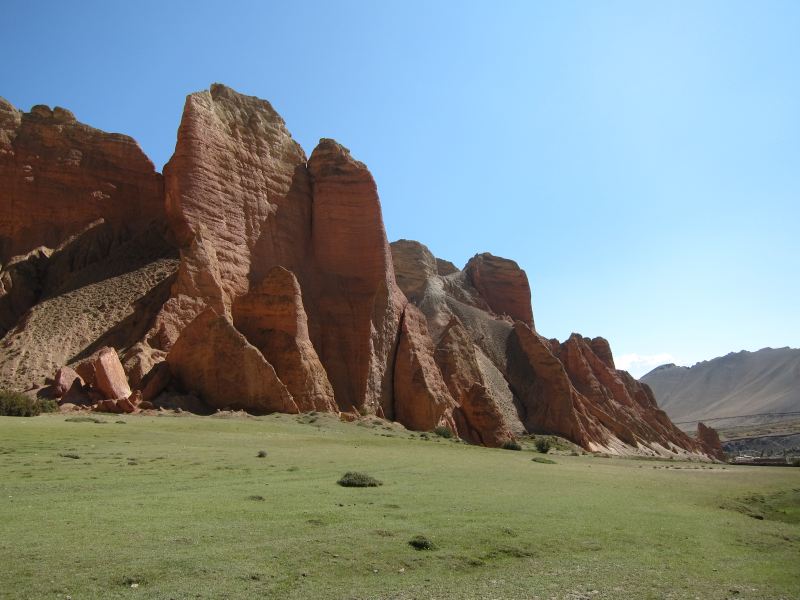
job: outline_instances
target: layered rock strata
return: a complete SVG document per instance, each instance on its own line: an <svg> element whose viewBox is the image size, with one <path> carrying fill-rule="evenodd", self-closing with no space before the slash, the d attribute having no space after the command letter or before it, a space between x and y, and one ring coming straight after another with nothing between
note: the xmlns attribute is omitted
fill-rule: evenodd
<svg viewBox="0 0 800 600"><path fill-rule="evenodd" d="M616 367L607 341L574 335L563 343L541 337L535 330L528 276L514 261L485 253L475 255L462 269L433 255L424 245L406 239L388 245L376 183L366 166L335 140L322 139L308 159L270 103L217 84L187 97L174 152L161 177L131 139L80 125L68 111L38 107L25 114L0 101L0 202L8 203L0 222L0 331L3 335L0 376L6 384L30 388L65 364L50 387L62 397L101 410L129 412L152 406L240 409L255 413L316 411L375 414L419 430L447 427L469 442L495 447L528 433L559 434L588 449L620 454L703 455L715 452L710 434L697 441L680 433L656 405L650 390ZM67 339L56 346L54 336Z"/></svg>

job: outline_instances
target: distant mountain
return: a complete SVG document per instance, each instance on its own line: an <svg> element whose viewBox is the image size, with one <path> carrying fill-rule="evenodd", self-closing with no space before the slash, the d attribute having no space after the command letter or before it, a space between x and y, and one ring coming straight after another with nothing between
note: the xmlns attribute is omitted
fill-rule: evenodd
<svg viewBox="0 0 800 600"><path fill-rule="evenodd" d="M781 413L800 413L800 349L784 348L767 348L754 352L743 351L695 364L691 367L683 367L670 364L659 366L639 379L652 388L659 406L683 429L694 429L697 420L702 420L715 427L723 427L762 422L783 418L797 418L797 414L787 415Z"/></svg>

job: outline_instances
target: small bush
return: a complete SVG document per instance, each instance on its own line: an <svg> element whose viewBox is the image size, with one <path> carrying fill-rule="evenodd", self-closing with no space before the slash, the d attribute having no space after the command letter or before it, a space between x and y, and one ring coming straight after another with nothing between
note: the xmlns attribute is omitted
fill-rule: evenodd
<svg viewBox="0 0 800 600"><path fill-rule="evenodd" d="M503 443L502 448L508 450L521 451L523 447L515 440L511 439Z"/></svg>
<svg viewBox="0 0 800 600"><path fill-rule="evenodd" d="M433 542L424 536L420 535L417 535L408 542L414 549L419 550L432 550L436 548Z"/></svg>
<svg viewBox="0 0 800 600"><path fill-rule="evenodd" d="M445 426L439 426L434 429L434 433L440 437L450 439L454 437L453 431L449 427Z"/></svg>
<svg viewBox="0 0 800 600"><path fill-rule="evenodd" d="M552 446L552 441L548 438L537 438L535 442L535 446L538 452L545 454L549 452Z"/></svg>
<svg viewBox="0 0 800 600"><path fill-rule="evenodd" d="M60 456L64 458L68 458L77 460L80 459L80 455L73 453L59 453L59 457Z"/></svg>
<svg viewBox="0 0 800 600"><path fill-rule="evenodd" d="M58 403L54 400L50 399L39 399L38 403L41 413L50 413L57 412L59 409Z"/></svg>
<svg viewBox="0 0 800 600"><path fill-rule="evenodd" d="M382 485L382 482L367 474L355 472L346 472L337 482L340 486L347 487L376 487Z"/></svg>
<svg viewBox="0 0 800 600"><path fill-rule="evenodd" d="M534 457L531 461L543 464L558 464L554 461L543 457Z"/></svg>
<svg viewBox="0 0 800 600"><path fill-rule="evenodd" d="M266 450L261 450L257 453L257 457L259 458L263 458L267 457L268 454Z"/></svg>
<svg viewBox="0 0 800 600"><path fill-rule="evenodd" d="M65 422L80 423L89 422L99 424L103 424L107 422L103 420L95 417L83 416L78 416L74 417L65 418Z"/></svg>
<svg viewBox="0 0 800 600"><path fill-rule="evenodd" d="M21 393L8 391L0 391L0 416L32 417L40 414L42 410L41 404L35 399Z"/></svg>

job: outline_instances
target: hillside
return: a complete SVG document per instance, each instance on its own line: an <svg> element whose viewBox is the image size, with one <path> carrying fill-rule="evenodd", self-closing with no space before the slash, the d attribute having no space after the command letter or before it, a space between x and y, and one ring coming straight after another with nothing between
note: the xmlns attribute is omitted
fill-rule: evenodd
<svg viewBox="0 0 800 600"><path fill-rule="evenodd" d="M717 427L726 427L767 422L772 420L797 418L800 408L800 349L787 348L767 348L754 352L742 351L699 363L691 367L683 367L672 364L660 366L639 379L651 387L661 408L680 426L692 430L699 419Z"/></svg>

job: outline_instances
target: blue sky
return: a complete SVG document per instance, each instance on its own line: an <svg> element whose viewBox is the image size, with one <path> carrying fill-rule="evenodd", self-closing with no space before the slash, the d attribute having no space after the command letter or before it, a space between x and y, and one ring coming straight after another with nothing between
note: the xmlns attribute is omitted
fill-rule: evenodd
<svg viewBox="0 0 800 600"><path fill-rule="evenodd" d="M792 1L552 2L179 2L45 2L5 0L0 31L0 94L24 110L37 103L65 106L90 125L133 135L160 168L171 154L185 95L217 81L270 100L309 154L319 137L335 137L369 166L379 184L388 236L421 240L439 256L461 265L474 253L487 251L517 260L530 277L537 330L549 337L566 338L572 331L609 338L618 361L638 375L664 360L687 364L743 349L800 345L800 3Z"/></svg>

